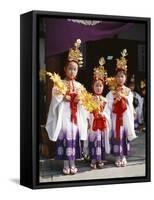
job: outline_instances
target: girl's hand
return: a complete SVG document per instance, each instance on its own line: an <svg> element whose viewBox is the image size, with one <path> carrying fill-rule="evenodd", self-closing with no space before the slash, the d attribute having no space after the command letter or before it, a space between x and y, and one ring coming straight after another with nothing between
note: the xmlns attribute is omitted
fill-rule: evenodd
<svg viewBox="0 0 154 200"><path fill-rule="evenodd" d="M116 103L116 102L121 100L122 98L128 103L127 97L122 93L121 92L117 92L115 95L115 98L114 103Z"/></svg>
<svg viewBox="0 0 154 200"><path fill-rule="evenodd" d="M116 101L120 101L122 96L121 97L121 93L120 92L116 92L115 97Z"/></svg>
<svg viewBox="0 0 154 200"><path fill-rule="evenodd" d="M98 117L101 118L103 117L103 114L99 113L98 112Z"/></svg>
<svg viewBox="0 0 154 200"><path fill-rule="evenodd" d="M64 98L65 101L71 101L71 96L69 95L65 95Z"/></svg>
<svg viewBox="0 0 154 200"><path fill-rule="evenodd" d="M79 103L80 100L78 94L74 99L75 104L76 103Z"/></svg>

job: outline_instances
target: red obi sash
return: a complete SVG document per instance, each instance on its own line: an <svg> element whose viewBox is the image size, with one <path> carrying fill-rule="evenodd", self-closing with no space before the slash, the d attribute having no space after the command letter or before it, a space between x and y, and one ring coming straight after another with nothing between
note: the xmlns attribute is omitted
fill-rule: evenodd
<svg viewBox="0 0 154 200"><path fill-rule="evenodd" d="M115 104L114 102L113 109L113 113L117 114L116 115L116 139L118 139L119 141L120 137L120 126L124 125L123 124L123 114L126 110L127 109L126 100L124 98L120 98L122 99L116 102Z"/></svg>
<svg viewBox="0 0 154 200"><path fill-rule="evenodd" d="M70 102L71 116L71 122L75 123L76 125L77 123L77 114L76 116L77 110L77 102L74 102L74 100L77 95L76 93L69 93L69 95L71 98Z"/></svg>
<svg viewBox="0 0 154 200"><path fill-rule="evenodd" d="M94 119L93 122L93 126L92 127L93 131L101 130L102 131L106 129L107 125L105 116L100 116L97 112L93 112Z"/></svg>

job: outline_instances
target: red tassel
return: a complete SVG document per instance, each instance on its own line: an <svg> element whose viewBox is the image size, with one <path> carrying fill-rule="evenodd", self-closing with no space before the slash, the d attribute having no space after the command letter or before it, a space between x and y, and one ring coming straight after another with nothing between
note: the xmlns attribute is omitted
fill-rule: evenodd
<svg viewBox="0 0 154 200"><path fill-rule="evenodd" d="M123 114L126 110L127 109L126 100L123 98L121 98L121 100L116 102L113 107L113 113L117 114L116 115L116 139L119 140L120 140L120 126L124 125L123 124Z"/></svg>
<svg viewBox="0 0 154 200"><path fill-rule="evenodd" d="M77 103L73 101L76 99L74 98L78 95L75 93L71 93L69 94L71 97L70 103L71 115L71 122L75 123L76 125L77 123L77 115L76 117L77 109Z"/></svg>
<svg viewBox="0 0 154 200"><path fill-rule="evenodd" d="M93 112L94 119L93 122L93 126L92 127L93 131L95 131L99 130L104 131L107 127L106 118L103 116L98 116L100 115L96 112Z"/></svg>

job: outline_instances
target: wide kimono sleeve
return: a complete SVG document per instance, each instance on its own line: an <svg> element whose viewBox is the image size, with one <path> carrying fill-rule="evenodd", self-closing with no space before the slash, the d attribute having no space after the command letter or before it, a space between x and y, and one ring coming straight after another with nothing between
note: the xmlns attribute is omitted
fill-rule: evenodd
<svg viewBox="0 0 154 200"><path fill-rule="evenodd" d="M106 95L107 103L105 107L104 111L108 120L109 128L109 136L111 139L113 126L112 119L112 112L113 102L113 98L112 91L111 91Z"/></svg>
<svg viewBox="0 0 154 200"><path fill-rule="evenodd" d="M80 138L80 140L87 140L88 132L87 133L88 129L88 121L87 121L89 117L89 113L80 103L78 106L77 118L78 120L78 126Z"/></svg>
<svg viewBox="0 0 154 200"><path fill-rule="evenodd" d="M127 97L126 95L127 103L127 109L124 114L123 117L123 122L125 127L127 127L128 133L128 140L131 141L137 137L135 132L134 125L134 114L133 99L133 94L130 90Z"/></svg>
<svg viewBox="0 0 154 200"><path fill-rule="evenodd" d="M111 130L111 119L109 110L108 106L108 102L107 101L103 111L103 115L105 116L107 124L107 127L105 133L105 150L108 155L110 152L110 144Z"/></svg>
<svg viewBox="0 0 154 200"><path fill-rule="evenodd" d="M56 141L58 137L62 124L62 118L61 120L59 116L62 116L63 104L63 95L56 95L56 90L54 87L52 90L52 97L49 109L46 125L45 127L47 131L49 139L53 141Z"/></svg>
<svg viewBox="0 0 154 200"><path fill-rule="evenodd" d="M111 109L108 107L110 106L108 101L107 101L103 111L103 113L106 118L109 130L111 130Z"/></svg>

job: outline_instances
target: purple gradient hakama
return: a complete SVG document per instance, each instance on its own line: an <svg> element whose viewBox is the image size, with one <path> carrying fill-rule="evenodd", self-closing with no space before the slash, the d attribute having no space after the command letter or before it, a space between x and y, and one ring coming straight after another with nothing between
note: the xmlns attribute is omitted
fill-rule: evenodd
<svg viewBox="0 0 154 200"><path fill-rule="evenodd" d="M89 138L88 136L89 144L89 155L91 160L96 160L98 161L105 160L105 139L104 135L105 133L100 131L96 131L98 132L89 133Z"/></svg>
<svg viewBox="0 0 154 200"><path fill-rule="evenodd" d="M120 136L120 140L116 139L114 136L114 134L112 134L111 143L111 154L113 154L115 156L126 156L130 154L130 144L127 138L128 138L127 135L127 131L126 129L122 129L121 132Z"/></svg>
<svg viewBox="0 0 154 200"><path fill-rule="evenodd" d="M78 130L75 130L75 132L73 131L67 132L61 131L56 143L56 159L59 160L75 160L81 158L81 150L80 145L79 134Z"/></svg>

